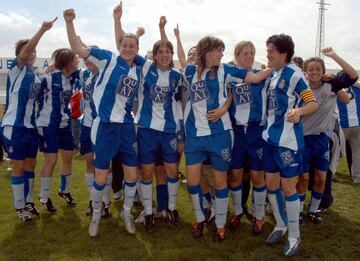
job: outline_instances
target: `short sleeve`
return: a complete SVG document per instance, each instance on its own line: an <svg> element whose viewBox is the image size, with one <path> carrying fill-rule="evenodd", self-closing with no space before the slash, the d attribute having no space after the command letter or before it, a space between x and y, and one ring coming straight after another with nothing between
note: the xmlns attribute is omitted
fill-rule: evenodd
<svg viewBox="0 0 360 261"><path fill-rule="evenodd" d="M95 64L99 70L102 70L110 61L112 59L113 53L107 50L102 49L94 47L91 47L89 57L88 55L87 60Z"/></svg>

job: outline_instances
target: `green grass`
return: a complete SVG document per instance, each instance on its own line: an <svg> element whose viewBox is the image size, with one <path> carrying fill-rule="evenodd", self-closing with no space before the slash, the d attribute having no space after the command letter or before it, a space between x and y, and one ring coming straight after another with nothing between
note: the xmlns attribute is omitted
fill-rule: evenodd
<svg viewBox="0 0 360 261"><path fill-rule="evenodd" d="M113 202L111 206L112 217L106 220L102 220L99 237L94 239L90 239L87 232L89 220L84 213L88 203L88 194L84 176L85 162L82 158L74 158L72 193L79 204L74 208L68 208L63 199L56 195L60 180L58 167L55 171L52 187L52 198L55 206L58 210L55 215L48 214L45 210L41 208L41 218L34 218L32 224L23 224L18 220L12 204L12 193L10 183L10 173L6 171L7 162L0 164L0 260L135 260L277 260L285 259L282 255L283 244L272 247L265 246L264 240L273 227L273 219L267 216L264 234L254 237L251 233L251 223L243 219L240 231L233 233L227 231L226 240L220 244L213 244L212 239L212 228L206 229L204 236L199 240L193 240L191 234L194 217L190 201L184 184L181 185L178 207L181 218L181 222L178 228L172 230L167 223L156 223L156 231L151 235L147 234L142 225L136 225L137 232L135 236L129 235L124 231L124 227L118 216L121 202ZM302 244L300 251L294 260L310 259L315 260L360 260L360 209L359 204L360 186L353 185L350 181L345 161L342 159L333 188L337 203L323 216L325 224L322 228L309 223L301 227ZM35 189L35 196L39 191L39 178L36 174ZM36 171L38 175L43 158L40 154ZM135 217L139 212L140 208L134 208Z"/></svg>

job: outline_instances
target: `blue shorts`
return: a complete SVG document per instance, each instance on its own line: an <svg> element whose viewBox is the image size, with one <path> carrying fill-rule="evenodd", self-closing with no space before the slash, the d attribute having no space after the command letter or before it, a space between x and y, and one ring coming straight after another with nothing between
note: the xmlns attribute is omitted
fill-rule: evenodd
<svg viewBox="0 0 360 261"><path fill-rule="evenodd" d="M122 159L123 164L129 166L134 167L138 167L137 150L136 133L134 124L116 123L104 123L100 122L99 118L96 118L93 123L91 130L91 138L93 146L94 158L94 166L99 169L108 169L111 161L119 152Z"/></svg>
<svg viewBox="0 0 360 261"><path fill-rule="evenodd" d="M156 166L162 166L164 165L164 161L163 157L162 152L163 151L159 150L156 152L155 165Z"/></svg>
<svg viewBox="0 0 360 261"><path fill-rule="evenodd" d="M244 168L245 163L246 159L249 163L251 169L257 171L263 171L263 148L264 141L262 137L263 126L248 126L234 125L234 144L232 156L232 163L231 168L236 169L240 169Z"/></svg>
<svg viewBox="0 0 360 261"><path fill-rule="evenodd" d="M68 125L68 126L64 128L46 127L40 127L38 128L39 140L39 147L41 152L48 153L57 153L59 149L72 151L74 148L74 143L72 133L71 125Z"/></svg>
<svg viewBox="0 0 360 261"><path fill-rule="evenodd" d="M80 139L80 153L83 155L89 153L93 151L92 149L91 134L91 127L81 126Z"/></svg>
<svg viewBox="0 0 360 261"><path fill-rule="evenodd" d="M151 164L156 161L158 152L160 151L162 156L163 161L167 163L176 163L178 160L178 148L176 134L167 133L147 128L138 127L137 136L139 148L139 156L141 164Z"/></svg>
<svg viewBox="0 0 360 261"><path fill-rule="evenodd" d="M329 164L329 137L325 133L321 133L318 135L310 135L304 136L305 144L303 160L303 173L309 173L311 168L314 167L319 170L323 171L327 171Z"/></svg>
<svg viewBox="0 0 360 261"><path fill-rule="evenodd" d="M36 158L37 153L38 149L38 139L37 130L23 127L4 126L2 129L3 139L5 151L7 152L10 159L17 160L25 160L25 158Z"/></svg>
<svg viewBox="0 0 360 261"><path fill-rule="evenodd" d="M211 165L215 170L220 171L226 171L229 169L231 161L232 145L232 134L230 129L226 131L218 134L198 137L186 137L185 142L185 151L186 165L191 165L201 163L209 158Z"/></svg>
<svg viewBox="0 0 360 261"><path fill-rule="evenodd" d="M280 176L283 178L289 178L297 176L302 173L302 159L303 155L302 151L294 151L290 149L283 147L274 146L264 141L263 153L264 163L264 171L268 173L273 173L280 172Z"/></svg>

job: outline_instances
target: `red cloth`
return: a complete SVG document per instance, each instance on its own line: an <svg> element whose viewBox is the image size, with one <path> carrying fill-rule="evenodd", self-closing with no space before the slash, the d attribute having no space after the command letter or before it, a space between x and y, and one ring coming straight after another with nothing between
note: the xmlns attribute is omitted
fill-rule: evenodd
<svg viewBox="0 0 360 261"><path fill-rule="evenodd" d="M81 90L77 90L74 95L70 98L71 116L72 118L77 119L83 114L80 104L81 104L81 100L83 96L82 92Z"/></svg>

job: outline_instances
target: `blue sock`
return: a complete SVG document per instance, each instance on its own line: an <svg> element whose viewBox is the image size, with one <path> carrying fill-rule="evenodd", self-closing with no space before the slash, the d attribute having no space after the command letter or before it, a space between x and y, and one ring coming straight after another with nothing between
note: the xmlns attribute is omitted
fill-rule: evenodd
<svg viewBox="0 0 360 261"><path fill-rule="evenodd" d="M71 175L72 177L71 172L70 174L62 175L61 174L61 178L60 191L63 193L69 193L70 191L71 179Z"/></svg>
<svg viewBox="0 0 360 261"><path fill-rule="evenodd" d="M168 194L167 185L163 184L159 184L161 185L157 185L156 189L157 191L157 211L160 212L166 209L166 208L168 204Z"/></svg>
<svg viewBox="0 0 360 261"><path fill-rule="evenodd" d="M29 180L27 171L24 171L24 176L23 174L24 180L24 199L26 203L26 199L29 193Z"/></svg>
<svg viewBox="0 0 360 261"><path fill-rule="evenodd" d="M210 192L206 192L208 193L203 194L203 208L209 208L209 205L210 207L212 201Z"/></svg>

